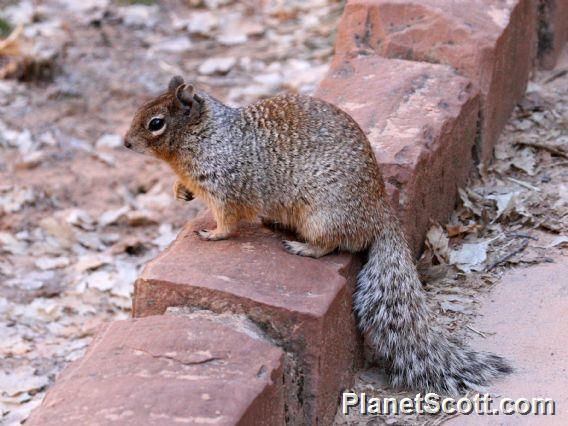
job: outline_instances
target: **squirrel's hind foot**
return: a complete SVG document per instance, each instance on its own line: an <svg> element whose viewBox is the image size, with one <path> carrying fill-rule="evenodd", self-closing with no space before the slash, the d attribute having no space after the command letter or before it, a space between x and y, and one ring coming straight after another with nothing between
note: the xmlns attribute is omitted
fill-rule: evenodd
<svg viewBox="0 0 568 426"><path fill-rule="evenodd" d="M285 250L289 253L302 256L317 258L324 256L334 250L313 245L306 243L295 241L284 240L282 243Z"/></svg>

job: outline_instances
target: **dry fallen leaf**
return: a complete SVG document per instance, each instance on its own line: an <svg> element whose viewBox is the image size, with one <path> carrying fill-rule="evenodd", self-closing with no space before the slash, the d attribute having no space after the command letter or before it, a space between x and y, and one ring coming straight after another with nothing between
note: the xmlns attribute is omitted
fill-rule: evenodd
<svg viewBox="0 0 568 426"><path fill-rule="evenodd" d="M163 191L160 185L156 185L147 193L138 195L135 200L136 205L138 208L138 210L145 210L162 211L170 208L173 201L170 191Z"/></svg>
<svg viewBox="0 0 568 426"><path fill-rule="evenodd" d="M13 213L18 211L22 209L25 205L33 203L36 198L36 195L33 189L28 187L15 187L8 191L0 193L0 213Z"/></svg>
<svg viewBox="0 0 568 426"><path fill-rule="evenodd" d="M41 403L43 398L43 394L36 394L33 399L28 398L17 405L9 404L4 404L0 401L0 410L7 413L2 419L3 423L7 426L14 426L22 424L29 416L33 410L37 408ZM1 406L4 405L4 408Z"/></svg>
<svg viewBox="0 0 568 426"><path fill-rule="evenodd" d="M536 161L534 153L531 149L522 149L513 158L511 162L512 165L528 174L530 176L535 176Z"/></svg>
<svg viewBox="0 0 568 426"><path fill-rule="evenodd" d="M449 257L449 263L456 266L459 269L464 272L479 271L483 269L483 264L487 258L487 254L488 242L482 242L478 243L468 243L464 244L458 249L451 250Z"/></svg>
<svg viewBox="0 0 568 426"><path fill-rule="evenodd" d="M458 193L459 191L460 198L464 207L469 210L476 215L476 216L481 217L482 213L482 207L480 206L475 202L471 200L468 191L461 188L459 188Z"/></svg>
<svg viewBox="0 0 568 426"><path fill-rule="evenodd" d="M463 313L465 310L464 306L459 304L444 301L440 303L441 308L445 311L449 311Z"/></svg>
<svg viewBox="0 0 568 426"><path fill-rule="evenodd" d="M74 231L71 225L61 218L51 217L46 217L41 219L39 223L40 227L49 235L55 237L61 246L65 248L70 248L76 240Z"/></svg>
<svg viewBox="0 0 568 426"><path fill-rule="evenodd" d="M173 229L173 225L165 223L160 225L159 230L159 236L152 241L156 245L162 250L168 246L176 237L177 233Z"/></svg>
<svg viewBox="0 0 568 426"><path fill-rule="evenodd" d="M89 214L89 213L83 210L74 208L67 211L64 216L66 221L70 224L88 231L94 230L94 226L95 222L93 218Z"/></svg>
<svg viewBox="0 0 568 426"><path fill-rule="evenodd" d="M47 270L63 268L70 264L70 258L62 256L60 257L50 258L44 257L40 258L35 261L35 265L39 268L43 270Z"/></svg>
<svg viewBox="0 0 568 426"><path fill-rule="evenodd" d="M159 216L151 211L145 210L136 210L127 213L126 218L127 224L130 226L147 226L159 224L160 220Z"/></svg>
<svg viewBox="0 0 568 426"><path fill-rule="evenodd" d="M568 245L568 236L562 235L554 238L546 247L546 248L550 248L559 246L562 247Z"/></svg>
<svg viewBox="0 0 568 426"><path fill-rule="evenodd" d="M107 271L96 271L87 275L84 282L88 288L92 288L96 289L100 291L107 291L113 288L115 282L113 278L113 274Z"/></svg>
<svg viewBox="0 0 568 426"><path fill-rule="evenodd" d="M25 255L28 249L28 245L26 242L18 240L15 236L8 232L0 231L0 248L5 251L17 255Z"/></svg>
<svg viewBox="0 0 568 426"><path fill-rule="evenodd" d="M430 248L440 263L445 263L448 261L449 247L449 239L445 234L443 228L439 225L435 223L429 230L426 236L426 243Z"/></svg>
<svg viewBox="0 0 568 426"><path fill-rule="evenodd" d="M97 254L87 254L79 257L77 261L74 266L76 271L79 273L83 273L87 271L91 271L96 269L107 264L111 264L111 259L109 256Z"/></svg>
<svg viewBox="0 0 568 426"><path fill-rule="evenodd" d="M23 366L9 372L0 371L0 394L8 396L15 396L25 392L35 392L40 390L46 386L49 382L48 378L44 376L39 376L35 375L35 369L30 366Z"/></svg>
<svg viewBox="0 0 568 426"><path fill-rule="evenodd" d="M105 227L116 223L127 214L130 210L130 206L124 206L118 209L110 210L105 212L99 217L98 222L101 227Z"/></svg>
<svg viewBox="0 0 568 426"><path fill-rule="evenodd" d="M9 336L3 336L0 339L0 355L4 357L15 356L20 356L25 354L31 351L32 347L31 343L24 340L21 336L15 335Z"/></svg>
<svg viewBox="0 0 568 426"><path fill-rule="evenodd" d="M452 224L447 224L445 227L449 238L454 237L463 234L467 234L474 233L481 229L482 225L474 222L470 222L470 223L466 225L460 224L456 225Z"/></svg>
<svg viewBox="0 0 568 426"><path fill-rule="evenodd" d="M489 199L495 200L497 207L497 214L494 220L498 219L503 215L505 215L511 211L515 207L518 196L521 192L509 192L504 194L495 194L487 196L488 200Z"/></svg>

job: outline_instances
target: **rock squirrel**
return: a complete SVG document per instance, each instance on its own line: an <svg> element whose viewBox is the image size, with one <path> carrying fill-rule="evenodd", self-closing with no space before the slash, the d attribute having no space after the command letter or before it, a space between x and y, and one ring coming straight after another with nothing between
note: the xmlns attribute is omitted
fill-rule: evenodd
<svg viewBox="0 0 568 426"><path fill-rule="evenodd" d="M338 249L353 252L367 250L368 259L359 274L354 299L354 306L361 329L378 356L384 361L391 384L395 387L457 395L468 389L484 387L490 380L513 371L506 360L494 354L476 352L450 339L431 325L425 292L419 279L412 255L397 219L388 201L380 171L370 144L360 127L349 115L331 104L309 96L283 95L260 101L243 108L232 108L186 83L177 75L170 81L167 91L142 106L136 113L125 137L125 146L137 152L149 154L168 162L179 178L174 190L177 197L188 200L195 196L204 201L213 212L217 225L216 230L203 230L196 233L203 240L227 239L241 220L256 220L258 216L294 230L304 242L283 241L284 248L290 253L318 258Z"/></svg>

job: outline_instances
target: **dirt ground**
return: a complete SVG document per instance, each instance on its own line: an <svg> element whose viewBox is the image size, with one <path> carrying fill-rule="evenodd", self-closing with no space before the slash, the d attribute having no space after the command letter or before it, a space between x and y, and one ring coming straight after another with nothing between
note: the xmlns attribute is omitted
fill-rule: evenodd
<svg viewBox="0 0 568 426"><path fill-rule="evenodd" d="M265 0L260 8L257 1L206 0L166 1L92 0L0 1L0 38L18 32L10 53L0 61L0 119L0 424L20 424L39 403L60 370L69 362L82 356L100 322L129 317L131 286L141 267L171 241L181 226L203 207L196 201L180 204L171 198L172 173L156 160L136 155L122 148L120 135L126 130L133 112L144 99L163 90L172 74L182 74L229 104L238 105L285 90L309 93L327 70L342 2L322 0L296 1ZM463 201L449 224L433 225L420 267L440 325L464 338L472 331L466 327L475 313L477 294L494 286L505 267L548 261L552 252L565 250L568 230L568 106L568 77L557 71L537 74L527 96L511 120L497 151L497 160L486 178L474 180L462 194ZM390 393L375 370L362 372L356 387L380 394ZM422 418L377 418L364 421L389 424L424 423ZM363 418L337 416L337 424L352 424ZM534 148L534 142L547 145Z"/></svg>
<svg viewBox="0 0 568 426"><path fill-rule="evenodd" d="M138 155L123 148L120 136L124 133L136 108L147 98L165 89L171 75L180 74L229 104L238 105L285 90L309 92L326 72L331 55L335 28L343 4L325 0L264 2L215 0L199 1L110 1L106 0L0 1L0 37L20 31L9 57L0 57L0 74L13 78L0 79L0 424L19 424L39 402L59 371L69 362L82 355L99 323L129 317L131 286L141 267L171 241L182 225L203 207L197 202L185 204L172 200L173 174L159 161Z"/></svg>

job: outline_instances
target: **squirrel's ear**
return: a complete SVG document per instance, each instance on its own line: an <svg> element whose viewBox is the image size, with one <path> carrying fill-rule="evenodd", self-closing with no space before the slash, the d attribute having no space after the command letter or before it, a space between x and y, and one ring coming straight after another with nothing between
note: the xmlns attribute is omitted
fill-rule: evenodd
<svg viewBox="0 0 568 426"><path fill-rule="evenodd" d="M188 108L192 108L195 102L194 97L195 92L193 86L188 84L183 84L176 88L175 93L175 98L178 106Z"/></svg>
<svg viewBox="0 0 568 426"><path fill-rule="evenodd" d="M177 75L173 77L172 78L168 85L168 91L172 92L174 91L180 86L184 84L184 80L182 76Z"/></svg>
<svg viewBox="0 0 568 426"><path fill-rule="evenodd" d="M197 122L201 114L201 105L202 99L198 97L195 93L193 86L189 84L184 84L175 89L175 103L183 112L183 114L189 116L189 122L192 123Z"/></svg>

